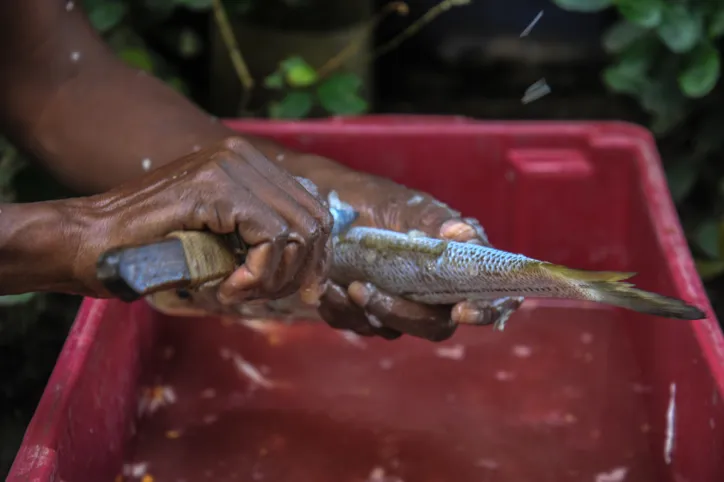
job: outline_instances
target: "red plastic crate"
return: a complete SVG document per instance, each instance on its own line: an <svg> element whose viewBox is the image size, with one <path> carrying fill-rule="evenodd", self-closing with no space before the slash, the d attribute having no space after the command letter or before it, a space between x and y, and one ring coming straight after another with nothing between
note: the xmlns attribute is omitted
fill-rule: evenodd
<svg viewBox="0 0 724 482"><path fill-rule="evenodd" d="M241 131L272 137L291 147L319 154L428 192L482 222L495 246L574 267L636 271L638 286L691 301L711 314L707 320L692 322L664 320L597 305L529 300L501 334L485 328L463 327L442 346L407 338L395 341L365 340L365 349L357 348L326 326L304 324L275 328L285 342L278 348L265 336L213 320L169 319L154 312L145 304L85 299L13 466L8 481L113 481L125 459L143 455L155 457L148 470L161 482L180 469L185 480L203 480L196 466L231 461L243 467L262 467L268 473L214 474L214 480L245 480L263 477L267 481L365 480L367 470L381 464L407 482L428 481L596 480L595 475L610 471L612 480L714 482L724 479L724 339L698 279L669 195L653 139L645 129L625 123L476 122L459 118L376 116L351 120L295 122L234 121L230 124ZM271 365L277 374L306 389L271 395L262 390L241 398L221 393L226 386L246 383L213 356L219 339L245 348L244 354ZM169 441L158 435L166 422L192 419L198 406L185 401L191 391L215 383L221 388L216 409L225 421L212 429L190 424L187 437ZM177 407L166 408L157 421L136 420L139 386L157 378L179 386ZM293 447L267 466L249 443L277 430ZM158 362L161 346L176 346L175 362ZM667 422L672 383L676 386L673 417ZM673 444L665 456L667 433ZM352 382L368 385L355 391Z"/></svg>

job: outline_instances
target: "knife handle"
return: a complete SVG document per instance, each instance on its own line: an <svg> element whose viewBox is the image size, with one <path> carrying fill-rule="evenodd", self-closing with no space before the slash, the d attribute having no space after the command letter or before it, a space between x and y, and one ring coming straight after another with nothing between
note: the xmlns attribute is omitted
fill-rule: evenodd
<svg viewBox="0 0 724 482"><path fill-rule="evenodd" d="M244 262L247 248L237 235L227 235L223 236L203 231L176 231L168 235L166 239L153 243L115 248L104 253L99 259L97 265L96 276L113 295L125 301L133 301L139 298L156 292L174 289L181 290L191 290L206 284L220 281L229 275Z"/></svg>

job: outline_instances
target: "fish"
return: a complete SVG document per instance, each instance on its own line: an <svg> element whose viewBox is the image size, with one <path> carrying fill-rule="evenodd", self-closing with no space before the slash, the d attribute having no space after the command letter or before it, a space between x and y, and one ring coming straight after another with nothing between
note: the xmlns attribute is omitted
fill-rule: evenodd
<svg viewBox="0 0 724 482"><path fill-rule="evenodd" d="M387 293L413 301L433 305L447 305L465 301L491 301L506 297L549 298L588 301L610 305L646 314L681 320L697 320L707 317L702 310L679 299L639 289L627 281L637 273L612 271L595 271L575 269L482 245L443 240L414 233L405 234L383 229L364 227L352 227L334 239L330 278L339 284L346 285L359 280L368 281Z"/></svg>
<svg viewBox="0 0 724 482"><path fill-rule="evenodd" d="M514 309L527 298L545 298L589 301L665 318L691 321L706 318L704 311L682 300L639 289L628 281L637 273L613 271L596 271L577 269L478 244L458 242L429 237L418 231L403 233L385 229L353 225L358 218L358 213L332 190L327 197L327 205L335 222L330 239L332 256L328 279L344 287L356 281L369 282L386 293L412 301L430 305L451 305L466 301L489 302L489 306L501 314L496 324L500 330ZM261 300L231 308L235 314L253 318L298 319L319 319L318 312L297 294L276 300ZM177 316L194 315L228 309L219 307L212 291L181 299L170 292L159 292L147 298L157 310ZM311 192L316 193L315 186L308 182L301 182Z"/></svg>

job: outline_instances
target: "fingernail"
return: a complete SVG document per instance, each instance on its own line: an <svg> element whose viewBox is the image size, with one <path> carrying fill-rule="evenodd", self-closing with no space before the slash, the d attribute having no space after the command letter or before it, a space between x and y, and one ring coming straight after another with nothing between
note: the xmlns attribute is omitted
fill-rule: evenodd
<svg viewBox="0 0 724 482"><path fill-rule="evenodd" d="M463 324L486 324L486 318L490 318L489 316L485 316L489 313L476 309L469 309L463 311L459 319L458 318L458 323Z"/></svg>
<svg viewBox="0 0 724 482"><path fill-rule="evenodd" d="M370 300L372 293L370 288L364 283L354 282L349 286L348 291L349 295L353 300L356 304L363 308L367 306Z"/></svg>
<svg viewBox="0 0 724 482"><path fill-rule="evenodd" d="M469 225L459 220L449 220L442 224L439 232L441 237L444 238L459 241L467 241L476 237L475 229Z"/></svg>
<svg viewBox="0 0 724 482"><path fill-rule="evenodd" d="M460 324L482 324L484 320L485 314L483 311L473 308L465 304L458 304L452 309L451 317L454 322Z"/></svg>

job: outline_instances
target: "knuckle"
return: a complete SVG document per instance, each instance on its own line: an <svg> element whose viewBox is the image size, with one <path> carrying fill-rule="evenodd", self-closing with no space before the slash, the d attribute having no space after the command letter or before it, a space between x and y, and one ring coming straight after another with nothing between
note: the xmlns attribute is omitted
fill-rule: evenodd
<svg viewBox="0 0 724 482"><path fill-rule="evenodd" d="M322 232L319 225L315 219L305 214L299 221L299 230L297 241L303 244L312 244L321 237Z"/></svg>
<svg viewBox="0 0 724 482"><path fill-rule="evenodd" d="M273 220L268 220L267 222L269 226L270 234L270 242L277 246L286 244L286 243L290 236L290 228L287 222L282 219L278 216L274 216Z"/></svg>
<svg viewBox="0 0 724 482"><path fill-rule="evenodd" d="M331 213L328 209L322 208L321 209L320 215L318 219L321 231L325 236L331 233L332 227L333 227L334 219Z"/></svg>

